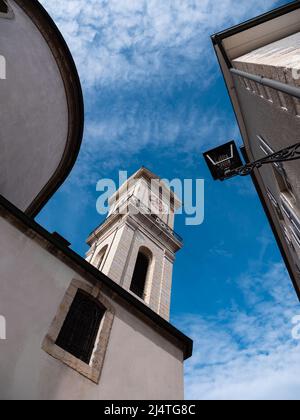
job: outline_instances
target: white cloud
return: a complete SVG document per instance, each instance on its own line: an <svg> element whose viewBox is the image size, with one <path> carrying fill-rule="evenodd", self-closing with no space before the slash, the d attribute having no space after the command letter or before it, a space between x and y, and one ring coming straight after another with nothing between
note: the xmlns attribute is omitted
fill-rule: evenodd
<svg viewBox="0 0 300 420"><path fill-rule="evenodd" d="M194 162L193 152L212 146L239 135L234 120L230 121L210 104L201 103L201 97L181 99L182 103L175 110L173 103L178 101L175 86L194 86L192 90L206 89L216 77L220 74L210 39L211 34L262 12L276 4L275 0L256 1L240 0L130 0L41 0L63 33L75 58L84 88L86 108L86 132L81 155L72 178L78 186L96 182L100 164L106 171L119 168L126 169L128 159L133 162L144 148L160 148L159 155L166 157L172 153L181 154L181 164L188 165Z"/></svg>
<svg viewBox="0 0 300 420"><path fill-rule="evenodd" d="M138 161L138 156L144 149L157 148L159 157L180 156L180 164L186 166L191 165L202 150L238 136L238 130L233 117L231 121L211 104L206 104L200 97L192 98L193 91L208 88L220 73L210 39L211 34L263 12L276 4L276 0L252 1L242 0L129 0L40 0L65 36L77 64L84 89L86 109L86 130L79 160L70 180L78 186L95 183L100 176L99 166L106 172L117 169L127 169L127 161L136 162L136 166L146 163ZM179 86L193 86L190 98L179 99L174 93ZM247 185L241 194L250 194ZM176 110L173 105L177 101L181 102Z"/></svg>
<svg viewBox="0 0 300 420"><path fill-rule="evenodd" d="M90 121L87 128L88 147L91 151L96 148L101 144L101 149L114 154L118 145L120 152L130 154L141 150L149 145L154 148L157 147L162 147L161 139L164 139L163 147L167 148L177 143L183 138L189 137L188 143L184 143L176 150L188 153L198 149L200 144L203 147L209 147L236 133L236 126L225 118L225 116L217 115L208 116L196 111L190 112L186 115L180 110L165 113L164 118L161 118L160 109L149 109L146 113L140 109L131 109L127 109L119 110L119 114L103 121L97 120ZM124 140L130 138L129 143Z"/></svg>
<svg viewBox="0 0 300 420"><path fill-rule="evenodd" d="M179 324L195 341L195 349L193 358L186 365L186 398L193 399L257 400L262 399L272 400L277 399L300 399L300 342L293 340L291 333L293 327L291 319L300 312L299 305L287 274L282 264L274 264L264 273L248 274L238 279L239 284L244 295L245 303L242 310L238 310L236 305L232 311L223 312L216 317L206 318L198 316L188 316L183 319L179 320Z"/></svg>
<svg viewBox="0 0 300 420"><path fill-rule="evenodd" d="M181 114L181 110L173 113L167 113L162 117L160 108L144 110L134 107L130 110L124 103L124 108L119 108L118 116L112 115L104 119L98 118L96 111L93 120L89 120L86 126L85 144L71 179L72 183L83 186L89 184L95 184L106 171L123 169L128 170L128 161L133 162L135 156L146 151L152 150L153 161L176 155L180 157L180 162L186 166L192 164L194 159L198 162L201 148L209 148L230 138L234 138L237 130L235 124L221 115L209 116L196 111ZM101 168L98 165L101 160Z"/></svg>
<svg viewBox="0 0 300 420"><path fill-rule="evenodd" d="M255 1L235 0L41 0L56 22L63 33L75 58L86 93L86 101L98 108L97 97L111 89L111 95L126 95L128 86L142 90L154 86L162 86L162 94L168 94L179 79L206 88L219 73L209 37L213 33L261 13L276 5L276 0ZM300 344L291 339L291 319L300 312L294 293L289 286L290 282L282 265L276 263L265 272L251 273L238 279L247 304L245 309L236 308L213 317L187 316L177 323L195 339L195 350L193 358L187 363L186 384L188 398L205 399L300 399ZM206 108L199 104L199 109L180 110L167 114L161 105L148 110L133 99L126 108L125 101L116 104L104 114L97 110L87 117L86 140L74 177L78 184L95 183L99 177L99 160L103 170L122 166L145 148L153 147L160 150L160 156L174 149L177 154L182 153L184 159L192 159L194 152L238 136L236 125L210 106ZM213 252L224 252L221 246ZM249 193L247 188L240 194Z"/></svg>
<svg viewBox="0 0 300 420"><path fill-rule="evenodd" d="M229 250L227 248L224 240L221 240L211 249L209 251L211 255L218 258L218 257L229 258L233 258L233 253Z"/></svg>
<svg viewBox="0 0 300 420"><path fill-rule="evenodd" d="M82 80L88 86L126 83L134 81L146 84L150 81L162 80L183 76L187 80L196 73L188 70L195 64L198 68L198 79L205 81L209 73L210 62L212 57L209 36L216 31L241 22L247 17L252 17L276 5L276 0L255 1L239 0L171 0L69 0L63 2L59 0L41 0L43 4L54 18L67 40L78 64Z"/></svg>

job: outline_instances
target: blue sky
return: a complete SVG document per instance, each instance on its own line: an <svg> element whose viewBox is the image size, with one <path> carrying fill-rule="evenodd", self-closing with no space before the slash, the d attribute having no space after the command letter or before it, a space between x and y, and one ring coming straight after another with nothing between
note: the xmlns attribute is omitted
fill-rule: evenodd
<svg viewBox="0 0 300 420"><path fill-rule="evenodd" d="M50 231L58 231L70 241L74 250L83 256L87 249L85 238L103 220L96 211L96 182L102 178L118 179L118 170L126 170L131 174L143 165L164 178L205 179L205 222L199 227L186 226L184 216L177 216L176 231L184 238L185 244L175 263L172 302L172 322L195 339L195 355L186 365L186 397L198 399L265 398L300 398L300 343L291 339L292 317L300 313L300 308L263 211L249 179L234 179L224 183L213 182L201 157L203 151L232 139L240 140L233 112L209 38L211 34L241 22L287 2L232 0L86 0L41 0L63 33L75 58L83 85L86 110L86 124L83 146L78 160L69 178L36 219Z"/></svg>

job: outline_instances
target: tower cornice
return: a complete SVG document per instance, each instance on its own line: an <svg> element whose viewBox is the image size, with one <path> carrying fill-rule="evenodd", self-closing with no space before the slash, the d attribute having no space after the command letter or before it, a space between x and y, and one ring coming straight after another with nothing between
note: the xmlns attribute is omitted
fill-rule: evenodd
<svg viewBox="0 0 300 420"><path fill-rule="evenodd" d="M140 211L137 203L137 199L133 196L125 203L119 208L118 212L112 214L96 229L88 236L87 243L91 246L101 236L111 228L113 229L118 222L121 227L123 222L126 222L134 226L134 223L140 222L149 233L156 238L158 238L171 248L175 253L183 247L183 241L180 236L176 233L156 215L146 213L146 208L144 211ZM121 214L126 210L128 214Z"/></svg>

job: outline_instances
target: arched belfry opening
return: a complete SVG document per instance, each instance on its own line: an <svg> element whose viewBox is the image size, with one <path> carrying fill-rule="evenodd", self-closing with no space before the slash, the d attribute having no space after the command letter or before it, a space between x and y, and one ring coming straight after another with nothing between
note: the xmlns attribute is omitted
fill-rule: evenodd
<svg viewBox="0 0 300 420"><path fill-rule="evenodd" d="M152 259L152 255L150 251L144 248L141 248L138 254L133 274L131 283L130 290L134 293L139 297L143 299L145 298L147 280L149 279L151 261Z"/></svg>
<svg viewBox="0 0 300 420"><path fill-rule="evenodd" d="M80 290L78 290L59 335L56 341L56 345L60 347L69 353L89 365L100 326L100 325L106 311L105 307L86 293Z"/></svg>

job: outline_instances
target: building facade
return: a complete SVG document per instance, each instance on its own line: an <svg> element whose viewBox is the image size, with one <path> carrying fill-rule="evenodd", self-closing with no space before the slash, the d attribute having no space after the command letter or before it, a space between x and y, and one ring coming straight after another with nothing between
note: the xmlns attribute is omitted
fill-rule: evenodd
<svg viewBox="0 0 300 420"><path fill-rule="evenodd" d="M6 340L0 340L0 399L49 400L77 400L175 399L180 400L184 398L183 368L185 359L191 356L192 342L132 293L126 290L68 248L62 240L46 231L2 197L0 203L0 244L1 248L0 271L1 284L0 309L6 320ZM68 339L69 335L78 337L75 343ZM72 325L72 316L77 323Z"/></svg>
<svg viewBox="0 0 300 420"><path fill-rule="evenodd" d="M213 36L213 42L237 118L244 142L246 161L254 161L298 143L300 128L300 100L247 78L238 76L232 73L231 69L236 69L251 75L262 76L300 89L300 57L299 53L300 31L300 3L297 1L238 26ZM300 165L298 160L288 162L269 164L254 171L253 179L292 279L295 288L300 298Z"/></svg>
<svg viewBox="0 0 300 420"><path fill-rule="evenodd" d="M6 318L6 340L0 340L0 399L47 400L149 400L153 399L180 400L184 398L183 368L185 359L190 358L192 351L192 342L136 296L119 285L71 250L62 239L47 232L26 215L2 197L0 201L0 245L1 249L0 268L1 289L0 298L0 313Z"/></svg>

